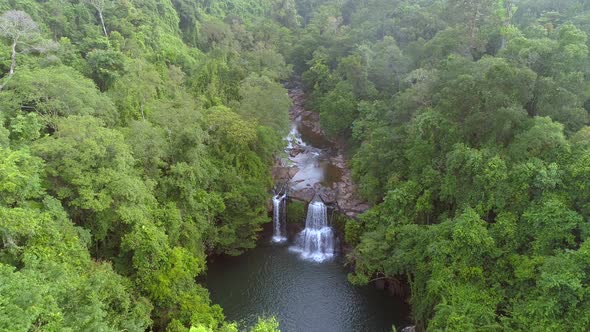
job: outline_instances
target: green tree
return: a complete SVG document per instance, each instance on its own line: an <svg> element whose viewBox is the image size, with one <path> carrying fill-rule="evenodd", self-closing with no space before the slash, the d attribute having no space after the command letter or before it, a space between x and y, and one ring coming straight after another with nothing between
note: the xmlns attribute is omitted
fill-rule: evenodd
<svg viewBox="0 0 590 332"><path fill-rule="evenodd" d="M93 79L101 91L106 91L112 86L124 70L124 58L121 53L113 50L107 50L97 49L90 52L87 56L87 66L88 76Z"/></svg>
<svg viewBox="0 0 590 332"><path fill-rule="evenodd" d="M250 119L254 120L261 125L267 126L282 134L286 134L289 127L289 116L288 114L291 103L286 90L278 83L274 82L265 76L260 76L252 74L241 83L240 88L240 92L241 100L239 106L237 106L237 112L245 119Z"/></svg>
<svg viewBox="0 0 590 332"><path fill-rule="evenodd" d="M104 241L110 232L120 232L124 224L128 222L127 209L129 204L149 205L151 200L149 190L133 171L134 160L121 134L115 130L104 128L99 120L91 117L72 116L57 122L58 131L51 137L47 137L37 142L34 147L35 154L43 158L47 163L46 171L51 193L61 200L75 222L91 231L94 242Z"/></svg>
<svg viewBox="0 0 590 332"><path fill-rule="evenodd" d="M109 93L113 101L117 106L122 122L126 122L130 119L146 119L146 113L150 113L149 108L158 97L158 93L163 90L162 86L164 83L159 74L154 67L140 60L132 60L126 66L126 72L121 78L117 79Z"/></svg>
<svg viewBox="0 0 590 332"><path fill-rule="evenodd" d="M0 15L0 37L8 40L11 44L11 62L8 77L9 79L14 75L16 67L16 59L18 51L18 48L25 46L25 48L38 42L40 34L37 24L26 12L14 10L10 10ZM4 86L4 84L0 85L0 91Z"/></svg>
<svg viewBox="0 0 590 332"><path fill-rule="evenodd" d="M249 331L254 332L280 332L279 328L279 324L276 318L275 317L271 317L266 319L259 318L257 324Z"/></svg>
<svg viewBox="0 0 590 332"><path fill-rule="evenodd" d="M0 97L0 101L6 108L7 112L21 110L26 113L33 112L39 114L46 124L54 129L59 117L74 115L90 115L100 118L108 124L114 124L116 120L116 110L111 100L97 90L94 84L72 68L59 66L33 70L24 70L18 73L6 86L4 92Z"/></svg>

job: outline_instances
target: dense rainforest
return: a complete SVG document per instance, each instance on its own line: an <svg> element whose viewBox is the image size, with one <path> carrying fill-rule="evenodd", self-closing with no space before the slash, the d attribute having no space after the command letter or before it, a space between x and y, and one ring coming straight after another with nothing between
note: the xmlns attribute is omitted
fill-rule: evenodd
<svg viewBox="0 0 590 332"><path fill-rule="evenodd" d="M225 323L221 307L210 303L208 292L194 280L205 271L206 255L221 253L235 255L254 247L258 232L267 219L267 201L272 183L269 169L287 128L290 100L279 81L292 75L280 51L292 34L281 22L292 13L281 2L161 0L71 0L1 0L0 5L0 71L2 75L0 100L0 331L162 331L237 331L237 325ZM259 331L273 331L276 320L261 320Z"/></svg>
<svg viewBox="0 0 590 332"><path fill-rule="evenodd" d="M590 1L581 0L450 0L376 1L327 2L311 11L290 57L310 93L312 107L320 113L322 124L329 134L348 140L353 170L362 195L375 206L359 218L362 222L347 222L347 241L356 247L349 255L357 270L349 279L358 284L381 278L397 278L410 283L412 314L418 328L433 331L590 331L590 126L590 69L589 65Z"/></svg>
<svg viewBox="0 0 590 332"><path fill-rule="evenodd" d="M346 256L354 270L348 278L357 285L380 279L398 279L410 285L412 316L419 331L590 331L590 65L589 60L590 2L583 0L87 0L0 0L0 261L0 331L237 331L241 327L225 320L222 309L210 302L208 291L195 280L206 272L206 257L218 254L238 255L254 247L263 224L268 223L268 202L273 184L270 170L288 132L290 100L282 83L297 76L306 88L308 108L319 113L326 133L345 145L359 193L373 208L346 224L346 242L353 248ZM253 332L276 332L279 322L262 314Z"/></svg>

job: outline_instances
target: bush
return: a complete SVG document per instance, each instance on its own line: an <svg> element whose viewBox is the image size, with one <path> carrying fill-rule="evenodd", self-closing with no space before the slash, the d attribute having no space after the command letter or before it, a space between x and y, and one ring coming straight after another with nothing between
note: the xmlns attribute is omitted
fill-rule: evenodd
<svg viewBox="0 0 590 332"><path fill-rule="evenodd" d="M286 217L287 223L299 223L304 224L306 217L306 204L302 202L298 201L287 201L287 215Z"/></svg>

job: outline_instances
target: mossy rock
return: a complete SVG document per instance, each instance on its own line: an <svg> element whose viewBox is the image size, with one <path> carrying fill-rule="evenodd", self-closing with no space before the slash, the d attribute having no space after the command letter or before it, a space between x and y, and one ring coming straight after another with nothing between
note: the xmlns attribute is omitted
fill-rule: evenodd
<svg viewBox="0 0 590 332"><path fill-rule="evenodd" d="M334 211L332 219L332 226L335 232L340 235L344 235L345 233L345 228L347 223L351 222L355 222L355 221L344 214L337 211Z"/></svg>
<svg viewBox="0 0 590 332"><path fill-rule="evenodd" d="M287 214L286 219L288 224L304 224L306 217L306 204L303 202L292 200L287 202Z"/></svg>

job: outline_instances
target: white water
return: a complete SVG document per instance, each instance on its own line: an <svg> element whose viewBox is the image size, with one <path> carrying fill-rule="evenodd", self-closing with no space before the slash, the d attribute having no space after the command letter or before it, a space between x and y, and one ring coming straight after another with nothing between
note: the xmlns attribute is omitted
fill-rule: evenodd
<svg viewBox="0 0 590 332"><path fill-rule="evenodd" d="M297 146L300 146L305 147L306 145L303 141L299 132L296 125L292 125L290 133L289 133L284 139L288 144L286 148L286 152L288 152L288 150L292 149Z"/></svg>
<svg viewBox="0 0 590 332"><path fill-rule="evenodd" d="M294 148L302 152L294 156L288 156L289 164L296 166L298 170L297 172L290 181L290 188L295 191L313 187L315 185L322 182L325 177L325 170L324 170L326 162L322 150L313 146L309 145L304 142L296 124L294 124L289 134L284 138L287 143L287 146L284 151L289 155ZM296 122L300 120L295 120Z"/></svg>
<svg viewBox="0 0 590 332"><path fill-rule="evenodd" d="M309 204L307 215L305 229L297 236L296 245L290 250L300 253L301 257L307 260L318 262L322 262L333 258L334 254L334 235L332 229L328 226L327 209L324 203L316 201Z"/></svg>
<svg viewBox="0 0 590 332"><path fill-rule="evenodd" d="M273 232L272 242L279 243L287 241L286 232L285 218L286 210L285 202L286 195L277 195L273 197L273 221L274 225Z"/></svg>

